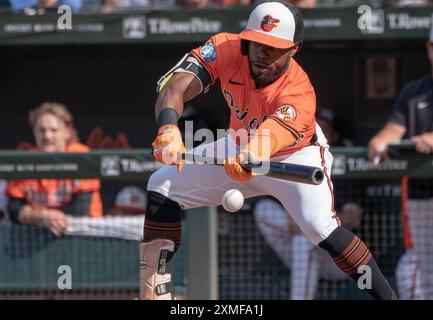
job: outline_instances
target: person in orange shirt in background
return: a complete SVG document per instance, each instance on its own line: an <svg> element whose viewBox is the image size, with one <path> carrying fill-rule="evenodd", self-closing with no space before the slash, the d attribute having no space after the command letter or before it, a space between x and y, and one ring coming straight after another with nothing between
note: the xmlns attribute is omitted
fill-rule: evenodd
<svg viewBox="0 0 433 320"><path fill-rule="evenodd" d="M44 226L57 236L61 235L68 226L67 215L98 217L102 216L102 205L100 197L100 181L96 179L22 179L9 181L6 192L9 198L8 209L11 221L20 224L36 224ZM71 114L65 105L55 102L45 102L29 113L29 119L37 146L28 151L61 152L88 152L89 148L79 142Z"/></svg>

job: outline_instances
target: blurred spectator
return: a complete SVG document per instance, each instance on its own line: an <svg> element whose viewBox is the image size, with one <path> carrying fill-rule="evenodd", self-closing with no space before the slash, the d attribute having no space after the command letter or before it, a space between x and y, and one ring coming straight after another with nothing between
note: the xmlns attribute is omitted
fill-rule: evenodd
<svg viewBox="0 0 433 320"><path fill-rule="evenodd" d="M193 8L199 8L197 9L204 8L210 6L214 7L223 5L223 6L244 5L248 5L252 3L252 1L250 0L177 0L177 4Z"/></svg>
<svg viewBox="0 0 433 320"><path fill-rule="evenodd" d="M202 8L206 7L209 3L209 0L185 0L185 5L189 7L198 8Z"/></svg>
<svg viewBox="0 0 433 320"><path fill-rule="evenodd" d="M100 183L98 179L23 179L21 180L10 180L5 193L9 196L8 212L13 223L36 224L46 227L57 236L61 235L68 225L68 215L98 217L102 216L102 206L99 193ZM29 113L29 117L37 147L33 151L56 152L88 152L89 148L78 142L78 138L74 127L72 115L64 105L56 102L45 102Z"/></svg>
<svg viewBox="0 0 433 320"><path fill-rule="evenodd" d="M148 7L150 4L149 0L103 0L101 7L101 11L104 13L110 13L114 11L122 10L137 9Z"/></svg>
<svg viewBox="0 0 433 320"><path fill-rule="evenodd" d="M237 5L248 5L252 4L252 1L250 0L213 0L212 3L224 5L228 6Z"/></svg>
<svg viewBox="0 0 433 320"><path fill-rule="evenodd" d="M118 6L119 2L119 0L103 0L101 5L101 9L100 9L102 13L110 13L114 11Z"/></svg>
<svg viewBox="0 0 433 320"><path fill-rule="evenodd" d="M406 252L401 258L398 264L396 278L400 297L404 299L433 299L433 204L432 179L410 178L404 177L402 181L402 218ZM392 144L402 143L407 146L408 142L412 145L413 151L422 154L433 154L433 27L430 32L430 36L426 43L427 55L430 61L431 67L427 74L410 82L403 88L395 102L394 108L383 128L368 142L368 157L376 164L383 160L389 160L388 148Z"/></svg>
<svg viewBox="0 0 433 320"><path fill-rule="evenodd" d="M286 3L290 3L298 7L303 8L309 8L316 7L316 0L288 0L284 1L276 1L279 2ZM256 4L265 2L269 2L265 0L256 0L254 3Z"/></svg>
<svg viewBox="0 0 433 320"><path fill-rule="evenodd" d="M316 0L293 0L291 1L286 1L288 2L297 6L297 7L304 8L311 8L316 7Z"/></svg>
<svg viewBox="0 0 433 320"><path fill-rule="evenodd" d="M66 5L70 6L73 11L76 12L81 8L83 0L10 0L11 6L13 10L26 12L28 14L44 14L46 10L52 9L56 11L58 7L62 5Z"/></svg>
<svg viewBox="0 0 433 320"><path fill-rule="evenodd" d="M176 5L189 7L194 8L203 8L207 6L209 1L210 0L176 0Z"/></svg>
<svg viewBox="0 0 433 320"><path fill-rule="evenodd" d="M431 0L392 0L390 1L393 6L400 7L416 7L429 6L433 5L433 1Z"/></svg>

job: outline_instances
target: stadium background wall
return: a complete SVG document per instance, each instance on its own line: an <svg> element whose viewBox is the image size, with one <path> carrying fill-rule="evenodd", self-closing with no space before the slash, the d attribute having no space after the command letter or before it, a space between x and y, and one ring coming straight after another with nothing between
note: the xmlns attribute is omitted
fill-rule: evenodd
<svg viewBox="0 0 433 320"><path fill-rule="evenodd" d="M76 124L82 141L87 143L90 133L97 127L101 128L104 136L115 140L118 135L124 133L130 146L136 148L149 148L155 133L154 113L153 108L156 97L155 86L157 79L164 73L188 50L200 44L200 42L179 43L90 45L63 45L3 46L0 52L0 105L2 112L0 123L0 148L14 149L23 141L32 142L32 133L26 120L28 111L43 101L50 100L61 101L71 108L76 119ZM318 104L326 106L334 110L342 135L354 141L356 145L365 145L369 139L383 124L392 107L395 96L370 98L366 95L368 83L366 62L369 58L382 57L395 59L395 93L408 81L428 72L429 67L423 38L401 40L306 41L297 59L310 76L316 90ZM206 96L202 96L193 102L194 107L198 108L210 122L212 128L225 128L228 110L218 87L214 87ZM94 141L92 147L103 147Z"/></svg>

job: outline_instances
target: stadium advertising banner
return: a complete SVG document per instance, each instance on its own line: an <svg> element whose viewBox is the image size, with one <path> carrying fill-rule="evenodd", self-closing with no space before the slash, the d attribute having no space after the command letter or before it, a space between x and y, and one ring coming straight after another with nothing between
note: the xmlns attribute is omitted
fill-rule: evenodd
<svg viewBox="0 0 433 320"><path fill-rule="evenodd" d="M99 178L105 180L116 179L135 180L141 180L161 167L160 163L154 162L148 149L136 149L132 150L99 150L88 153L53 153L4 151L0 153L0 179L41 178ZM433 173L433 159L430 155L408 154L396 154L393 159L376 164L366 159L366 149L361 147L354 148L333 148L334 159L332 173L335 178L367 178L372 177L391 178L405 175L413 177L431 177Z"/></svg>
<svg viewBox="0 0 433 320"><path fill-rule="evenodd" d="M34 16L3 14L0 23L0 44L6 45L15 44L107 44L139 42L148 43L197 42L205 41L210 36L219 32L238 32L244 28L249 14L249 8L239 8L237 9L222 9L191 11L155 11L137 12L128 14L86 15L72 14L68 25L65 25L65 20L61 13L51 13L40 16ZM303 9L306 40L322 40L326 41L345 40L378 39L424 39L433 25L433 8L371 8L367 6L340 8Z"/></svg>
<svg viewBox="0 0 433 320"><path fill-rule="evenodd" d="M17 179L30 178L84 178L95 177L107 180L119 178L130 180L140 180L152 173L162 166L161 164L154 162L148 150L135 149L126 151L125 150L95 151L88 153L57 153L6 151L0 153L0 177L7 179L12 178Z"/></svg>

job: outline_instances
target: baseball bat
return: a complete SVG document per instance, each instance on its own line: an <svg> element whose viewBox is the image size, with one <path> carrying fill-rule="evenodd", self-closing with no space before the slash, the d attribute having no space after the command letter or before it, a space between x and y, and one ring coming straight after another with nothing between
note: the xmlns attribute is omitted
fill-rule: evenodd
<svg viewBox="0 0 433 320"><path fill-rule="evenodd" d="M271 177L279 179L315 185L321 184L324 178L324 173L322 169L318 167L295 164L276 162L260 162L248 163L240 164L246 169L251 170L255 168L269 168L269 170L265 175ZM189 154L187 155L183 155L182 158L187 161L192 161L196 163L204 163L218 165L223 165L224 161L223 159L205 157L203 156L193 156Z"/></svg>
<svg viewBox="0 0 433 320"><path fill-rule="evenodd" d="M273 178L286 180L303 183L315 185L321 184L324 178L324 173L322 169L317 167L296 164L275 162L264 163L261 162L257 163L250 163L242 164L243 167L250 170L261 166L269 168L269 172L265 175Z"/></svg>

